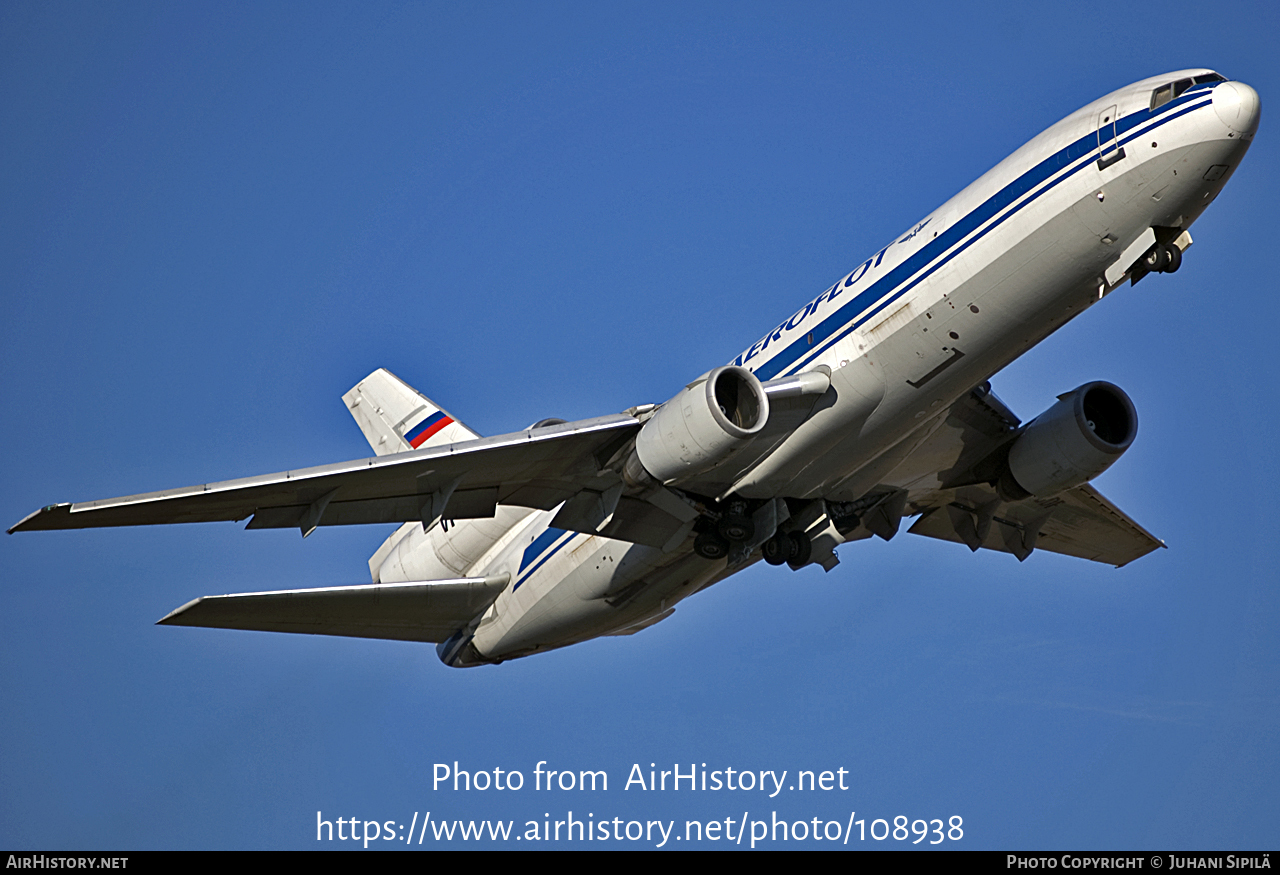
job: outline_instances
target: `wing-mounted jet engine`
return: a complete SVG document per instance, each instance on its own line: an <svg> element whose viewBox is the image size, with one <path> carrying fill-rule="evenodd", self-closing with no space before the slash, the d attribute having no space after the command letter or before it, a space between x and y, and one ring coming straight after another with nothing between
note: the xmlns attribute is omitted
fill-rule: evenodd
<svg viewBox="0 0 1280 875"><path fill-rule="evenodd" d="M769 417L769 400L759 380L747 369L737 366L724 366L711 371L704 380L693 383L661 407L649 418L636 436L635 451L626 464L624 475L633 485L641 485L647 477L664 484L677 485L684 479L696 476L721 462L764 428Z"/></svg>
<svg viewBox="0 0 1280 875"><path fill-rule="evenodd" d="M1034 496L1040 498L1051 496L1093 480L1111 466L1131 445L1137 433L1137 413L1127 394L1111 383L1098 381L1086 384L1060 396L1058 402L1030 423L1009 446L1007 460L997 480L997 490L1005 501L1015 501Z"/></svg>
<svg viewBox="0 0 1280 875"><path fill-rule="evenodd" d="M815 403L831 386L830 369L825 367L763 383L749 369L731 365L715 369L663 405L644 422L621 472L628 487L652 496L670 486L694 498L702 514L693 525L696 551L701 558L714 560L729 557L731 566L741 563L766 542L765 554L775 564L789 562L796 568L809 562L809 541L799 533L778 531L790 513L781 499L751 500L712 496L723 492L747 469L760 460L808 416Z"/></svg>

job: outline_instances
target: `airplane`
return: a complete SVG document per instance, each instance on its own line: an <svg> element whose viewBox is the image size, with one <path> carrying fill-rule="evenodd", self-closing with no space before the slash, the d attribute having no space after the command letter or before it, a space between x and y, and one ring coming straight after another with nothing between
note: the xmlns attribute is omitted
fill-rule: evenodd
<svg viewBox="0 0 1280 875"><path fill-rule="evenodd" d="M1098 380L1064 392L1041 414L1025 424L992 393L989 379L1018 356L1124 284L1177 270L1192 240L1188 229L1222 190L1251 144L1260 120L1258 93L1209 69L1190 69L1142 80L1098 99L1056 123L798 309L728 363L697 377L666 402L575 422L547 418L519 432L485 438L385 369L374 371L342 397L376 455L371 458L127 497L43 506L8 532L249 519L247 529L299 528L304 538L321 526L400 523L369 560L370 584L208 596L186 603L158 622L165 624L435 642L440 660L453 668L495 664L603 636L632 635L671 616L678 602L756 563L834 569L842 543L895 536L904 518L915 517L908 532L1026 559L1040 549L1121 567L1164 545L1089 485L1130 447L1138 431L1135 405L1120 387Z"/></svg>

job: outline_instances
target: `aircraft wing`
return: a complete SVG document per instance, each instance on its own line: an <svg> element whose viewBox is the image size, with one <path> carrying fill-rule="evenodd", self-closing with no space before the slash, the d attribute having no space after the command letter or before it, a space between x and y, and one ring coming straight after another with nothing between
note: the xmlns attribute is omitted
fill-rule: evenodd
<svg viewBox="0 0 1280 875"><path fill-rule="evenodd" d="M644 495L622 496L620 476L605 465L632 439L641 422L634 416L619 414L373 458L126 497L46 506L11 527L8 532L251 519L247 528L299 528L305 536L319 526L421 521L428 526L439 520L490 517L499 503L549 510L564 504L551 525L669 549L689 535L697 510L661 486ZM976 390L955 403L937 429L902 453L901 464L885 482L885 495L906 493L910 500L897 503L895 513L922 514L910 532L1015 554L1023 559L1036 547L1120 566L1164 545L1087 484L1048 499L1001 502L993 488L972 470L1017 429L1018 419L988 391Z"/></svg>
<svg viewBox="0 0 1280 875"><path fill-rule="evenodd" d="M909 529L911 533L966 544L972 549L982 548L1011 553L1023 560L1036 548L1121 567L1165 545L1119 509L1088 483L1044 500L1029 499L992 508L988 521L985 510L996 497L994 490L964 489L952 501L929 508Z"/></svg>
<svg viewBox="0 0 1280 875"><path fill-rule="evenodd" d="M252 519L247 528L300 528L305 536L317 526L422 521L428 525L441 518L472 518L492 516L497 502L548 510L591 488L603 494L617 483L617 475L602 468L612 455L632 437L641 424L635 417L619 414L413 451L260 476L111 499L46 506L18 522L8 532Z"/></svg>
<svg viewBox="0 0 1280 875"><path fill-rule="evenodd" d="M490 606L510 581L509 575L503 574L492 577L303 589L201 597L188 603L161 619L158 624L344 636L442 643Z"/></svg>
<svg viewBox="0 0 1280 875"><path fill-rule="evenodd" d="M965 544L973 550L981 548L1011 553L1022 560L1036 548L1120 567L1165 545L1087 483L1048 498L1032 498L1011 502L1001 500L992 484L981 480L991 472L983 470L984 460L1011 438L1019 424L1017 417L984 386L956 401L942 425L914 449L905 463L903 480L912 480L922 469L932 469L933 475L913 480L908 511L922 515L909 529L911 533Z"/></svg>

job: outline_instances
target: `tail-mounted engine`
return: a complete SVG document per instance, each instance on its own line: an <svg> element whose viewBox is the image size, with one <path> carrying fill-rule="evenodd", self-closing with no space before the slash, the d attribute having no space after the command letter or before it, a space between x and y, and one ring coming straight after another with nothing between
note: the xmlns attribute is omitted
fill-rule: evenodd
<svg viewBox="0 0 1280 875"><path fill-rule="evenodd" d="M642 427L636 438L634 461L638 460L646 473L659 482L668 483L703 472L727 458L733 451L763 429L769 416L768 398L759 380L749 371L739 366L724 366L711 371L705 380L688 387L661 407ZM629 478L639 473L628 470Z"/></svg>
<svg viewBox="0 0 1280 875"><path fill-rule="evenodd" d="M1059 397L1059 401L1030 423L1010 446L1006 465L998 480L998 490L1006 500L1019 500L1029 496L1046 497L1083 484L1100 475L1126 451L1137 434L1137 412L1128 396L1115 385L1100 381L1086 384Z"/></svg>

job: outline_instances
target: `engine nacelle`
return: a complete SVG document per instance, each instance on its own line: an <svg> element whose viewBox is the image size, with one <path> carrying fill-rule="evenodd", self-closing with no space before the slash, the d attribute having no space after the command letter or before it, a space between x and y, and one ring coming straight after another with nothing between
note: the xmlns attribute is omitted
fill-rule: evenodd
<svg viewBox="0 0 1280 875"><path fill-rule="evenodd" d="M744 367L724 366L711 371L706 380L687 388L662 406L642 427L636 438L636 456L646 472L657 481L664 483L707 470L727 458L732 452L764 427L769 415L768 398L758 378Z"/></svg>
<svg viewBox="0 0 1280 875"><path fill-rule="evenodd" d="M1046 497L1083 484L1100 475L1124 453L1133 442L1137 431L1137 413L1129 397L1115 385L1100 381L1086 384L1059 397L1059 401L1030 423L1009 449L1007 469L998 484L1005 498Z"/></svg>

